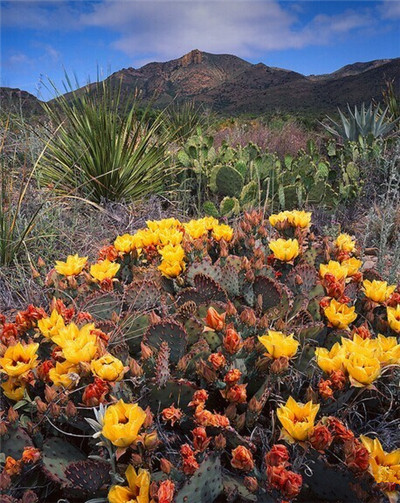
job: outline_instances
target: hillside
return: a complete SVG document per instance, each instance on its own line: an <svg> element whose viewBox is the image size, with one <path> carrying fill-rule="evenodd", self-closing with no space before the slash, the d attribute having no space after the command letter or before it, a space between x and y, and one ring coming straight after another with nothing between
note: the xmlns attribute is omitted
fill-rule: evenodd
<svg viewBox="0 0 400 503"><path fill-rule="evenodd" d="M138 69L126 68L112 74L108 79L114 87L120 84L123 102L130 99L138 92L143 103L153 102L155 106L164 107L174 99L181 101L190 99L203 104L221 114L259 114L277 111L299 113L316 114L334 112L338 106L354 105L373 100L380 101L385 80L395 78L398 87L400 80L400 58L373 61L348 65L330 74L306 76L289 70L267 66L263 63L253 64L233 55L216 55L194 50L180 58L165 62L150 63ZM40 102L28 93L22 92L27 107L31 106L35 112ZM16 90L5 90L1 93L14 95Z"/></svg>

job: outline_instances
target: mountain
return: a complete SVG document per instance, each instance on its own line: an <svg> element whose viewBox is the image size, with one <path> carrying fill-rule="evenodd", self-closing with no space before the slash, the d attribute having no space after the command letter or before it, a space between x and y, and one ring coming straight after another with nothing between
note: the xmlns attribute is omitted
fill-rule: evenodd
<svg viewBox="0 0 400 503"><path fill-rule="evenodd" d="M306 76L289 70L267 66L263 63L253 64L233 55L218 55L202 52L196 49L180 58L165 62L152 62L138 69L132 68L123 69L110 75L107 80L115 87L121 85L121 95L124 102L138 93L143 103L152 102L154 106L164 107L174 99L178 102L191 99L225 115L250 114L260 114L278 111L305 114L318 114L335 112L338 106L344 108L346 104L355 105L373 100L377 102L382 101L382 91L386 80L396 79L396 86L400 81L400 58L380 60L348 65L330 74Z"/></svg>
<svg viewBox="0 0 400 503"><path fill-rule="evenodd" d="M40 114L42 110L41 103L35 96L26 91L15 88L0 87L0 95L1 113L10 114L21 115L21 113L26 117L32 115Z"/></svg>

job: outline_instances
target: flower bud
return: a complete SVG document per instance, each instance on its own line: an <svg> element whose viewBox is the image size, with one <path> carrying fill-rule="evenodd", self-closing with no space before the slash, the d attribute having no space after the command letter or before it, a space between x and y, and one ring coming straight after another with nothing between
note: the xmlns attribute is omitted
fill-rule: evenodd
<svg viewBox="0 0 400 503"><path fill-rule="evenodd" d="M253 456L250 450L243 446L244 445L240 445L233 450L232 451L231 466L239 470L246 471L251 471L254 467L254 463Z"/></svg>
<svg viewBox="0 0 400 503"><path fill-rule="evenodd" d="M69 400L66 406L65 411L66 415L70 418L75 417L77 413L77 409L74 403L70 400Z"/></svg>
<svg viewBox="0 0 400 503"><path fill-rule="evenodd" d="M279 374L286 371L289 367L289 359L286 357L281 357L274 360L270 368L272 373L277 374Z"/></svg>
<svg viewBox="0 0 400 503"><path fill-rule="evenodd" d="M153 352L151 348L142 342L141 343L141 353L142 359L146 360L146 359L150 358L153 354Z"/></svg>
<svg viewBox="0 0 400 503"><path fill-rule="evenodd" d="M144 434L143 439L143 443L146 449L151 450L153 450L158 446L159 442L157 431L154 431L148 434Z"/></svg>
<svg viewBox="0 0 400 503"><path fill-rule="evenodd" d="M35 400L38 412L43 414L44 413L46 412L48 405L44 402L38 397L37 396Z"/></svg>
<svg viewBox="0 0 400 503"><path fill-rule="evenodd" d="M133 377L140 377L144 374L143 369L139 363L133 358L130 358L129 363L129 368L131 373Z"/></svg>
<svg viewBox="0 0 400 503"><path fill-rule="evenodd" d="M253 309L249 308L245 308L240 315L240 319L244 324L248 326L253 327L257 324L257 319Z"/></svg>
<svg viewBox="0 0 400 503"><path fill-rule="evenodd" d="M17 421L19 417L19 415L17 411L11 406L8 411L7 418L10 423L13 423Z"/></svg>
<svg viewBox="0 0 400 503"><path fill-rule="evenodd" d="M53 401L56 397L57 396L57 392L55 388L48 385L46 385L44 394L45 396L46 401L49 403Z"/></svg>
<svg viewBox="0 0 400 503"><path fill-rule="evenodd" d="M160 463L160 468L162 472L168 475L171 471L173 467L173 465L170 461L165 458L161 458Z"/></svg>
<svg viewBox="0 0 400 503"><path fill-rule="evenodd" d="M253 396L250 400L248 404L248 407L251 412L260 413L263 408L263 404L261 401L257 400L255 396Z"/></svg>
<svg viewBox="0 0 400 503"><path fill-rule="evenodd" d="M146 417L143 424L143 428L148 428L153 425L154 419L154 417L149 406L145 409Z"/></svg>
<svg viewBox="0 0 400 503"><path fill-rule="evenodd" d="M4 436L6 434L8 430L6 422L3 419L0 423L0 437Z"/></svg>
<svg viewBox="0 0 400 503"><path fill-rule="evenodd" d="M215 448L218 450L222 450L225 449L226 445L226 440L225 436L221 433L220 434L214 437Z"/></svg>
<svg viewBox="0 0 400 503"><path fill-rule="evenodd" d="M137 453L132 453L131 458L131 464L134 466L139 466L143 463L143 459L141 455Z"/></svg>
<svg viewBox="0 0 400 503"><path fill-rule="evenodd" d="M255 477L251 477L247 476L245 477L244 478L244 484L248 491L251 492L256 492L258 489L258 483L256 478Z"/></svg>
<svg viewBox="0 0 400 503"><path fill-rule="evenodd" d="M53 418L57 418L60 416L61 412L61 407L57 404L54 402L53 402L49 404L49 408L50 414Z"/></svg>

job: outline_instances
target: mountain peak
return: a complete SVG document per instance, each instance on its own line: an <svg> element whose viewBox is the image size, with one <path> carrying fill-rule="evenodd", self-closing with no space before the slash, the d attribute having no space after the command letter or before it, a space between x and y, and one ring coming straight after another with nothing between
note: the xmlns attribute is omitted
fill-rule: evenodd
<svg viewBox="0 0 400 503"><path fill-rule="evenodd" d="M202 63L203 59L203 52L197 49L194 49L180 58L179 59L180 62L182 67L185 67L194 64L198 64Z"/></svg>

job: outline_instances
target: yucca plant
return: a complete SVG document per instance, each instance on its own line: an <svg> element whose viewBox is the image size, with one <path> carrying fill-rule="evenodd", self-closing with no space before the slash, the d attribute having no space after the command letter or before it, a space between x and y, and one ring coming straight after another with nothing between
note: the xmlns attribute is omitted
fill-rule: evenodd
<svg viewBox="0 0 400 503"><path fill-rule="evenodd" d="M42 206L40 205L28 218L24 218L22 214L22 207L27 195L27 191L39 163L46 149L46 144L27 175L18 183L19 188L15 190L16 182L14 178L15 171L13 168L16 162L16 152L11 157L7 155L6 150L7 136L9 132L9 119L5 123L2 127L0 146L0 266L10 265L19 252L29 234L32 230L39 212Z"/></svg>
<svg viewBox="0 0 400 503"><path fill-rule="evenodd" d="M172 132L174 140L175 140L181 143L185 141L199 129L206 130L209 124L210 117L206 115L204 108L192 101L188 101L183 103L177 103L175 102L168 107L165 112L165 125Z"/></svg>
<svg viewBox="0 0 400 503"><path fill-rule="evenodd" d="M52 122L61 125L57 134L49 144L49 148L40 167L40 182L51 186L55 192L65 194L75 194L88 200L98 203L105 201L136 201L149 194L161 191L165 174L166 147L171 135L165 130L163 116L161 112L149 124L146 112L138 116L136 98L129 106L123 106L121 98L121 86L114 87L108 80L87 86L79 91L72 91L64 95L58 94L56 99L45 105L45 109Z"/></svg>
<svg viewBox="0 0 400 503"><path fill-rule="evenodd" d="M391 133L398 120L392 121L387 117L388 109L381 111L379 106L373 108L372 102L368 107L363 103L359 109L355 106L353 112L348 104L348 112L347 118L339 108L338 111L340 116L341 122L337 122L328 116L329 124L324 124L324 127L332 134L340 138L345 142L357 142L361 139L372 143L375 139L385 137Z"/></svg>

